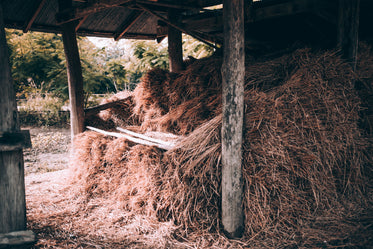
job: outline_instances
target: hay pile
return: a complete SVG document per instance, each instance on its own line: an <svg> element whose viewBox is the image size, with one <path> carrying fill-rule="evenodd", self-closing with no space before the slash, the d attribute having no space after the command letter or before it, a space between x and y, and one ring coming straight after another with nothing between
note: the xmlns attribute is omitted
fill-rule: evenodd
<svg viewBox="0 0 373 249"><path fill-rule="evenodd" d="M245 115L243 168L245 196L244 202L246 233L239 245L263 247L312 246L325 247L366 245L362 235L363 228L361 216L369 205L368 192L372 165L371 142L358 127L360 100L352 83L355 77L348 65L334 51L314 52L308 49L303 49L266 61L250 60L247 64L245 82ZM131 143L122 139L113 139L88 131L75 139L76 150L73 162L76 183L81 187L87 198L104 197L120 203L123 210L137 214L144 214L162 221L172 220L179 227L174 237L195 239L202 233L220 232L220 161L221 97L220 58L211 58L198 61L190 65L183 74L177 75L158 69L150 71L134 92L133 116L141 123L140 130L169 131L180 134L188 134L175 149L165 153L157 149ZM228 247L237 242L223 243ZM359 65L372 65L361 61Z"/></svg>

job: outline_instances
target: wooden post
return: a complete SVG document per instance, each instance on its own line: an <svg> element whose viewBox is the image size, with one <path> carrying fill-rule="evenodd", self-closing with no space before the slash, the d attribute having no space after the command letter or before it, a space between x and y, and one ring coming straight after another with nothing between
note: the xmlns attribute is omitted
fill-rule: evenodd
<svg viewBox="0 0 373 249"><path fill-rule="evenodd" d="M224 31L224 42L222 74L223 100L222 140L222 221L223 227L228 237L241 237L244 231L243 196L243 188L241 162L242 160L242 141L243 129L244 107L244 86L245 64L244 37L244 0L223 0L223 7Z"/></svg>
<svg viewBox="0 0 373 249"><path fill-rule="evenodd" d="M356 70L356 63L358 47L358 36L359 20L360 0L339 0L338 17L337 43L337 47L341 50L343 56L350 62L353 69Z"/></svg>
<svg viewBox="0 0 373 249"><path fill-rule="evenodd" d="M77 42L75 30L76 26L75 22L70 22L61 25L64 48L66 60L69 92L70 106L71 137L73 140L74 136L84 131L84 99L83 82L82 71ZM71 7L72 1L59 0L59 10L60 12Z"/></svg>
<svg viewBox="0 0 373 249"><path fill-rule="evenodd" d="M182 32L169 25L168 28L168 48L169 58L170 70L171 72L175 72L177 73L182 71L183 69L183 64L182 43ZM180 12L179 12L175 10L169 10L168 13L168 18L171 23L176 25L180 23Z"/></svg>
<svg viewBox="0 0 373 249"><path fill-rule="evenodd" d="M25 196L23 152L21 148L8 149L0 147L0 234L24 230L26 229L26 211ZM11 134L20 131L15 94L13 87L13 82L10 69L8 50L5 34L2 7L0 1L0 134L7 133Z"/></svg>

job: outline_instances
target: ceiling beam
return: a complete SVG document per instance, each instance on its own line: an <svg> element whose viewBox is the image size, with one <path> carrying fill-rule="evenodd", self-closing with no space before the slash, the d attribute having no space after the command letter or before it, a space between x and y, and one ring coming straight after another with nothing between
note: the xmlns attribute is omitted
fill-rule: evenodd
<svg viewBox="0 0 373 249"><path fill-rule="evenodd" d="M87 5L83 5L77 8L74 8L58 12L56 15L56 20L58 25L80 19L86 16L106 9L121 6L129 6L134 4L136 2L133 0L96 0L91 2Z"/></svg>
<svg viewBox="0 0 373 249"><path fill-rule="evenodd" d="M46 0L41 0L38 5L34 12L33 13L32 17L25 23L25 28L23 30L24 33L27 33L30 29L35 20L39 14L41 10L46 2Z"/></svg>
<svg viewBox="0 0 373 249"><path fill-rule="evenodd" d="M134 11L122 24L120 29L119 30L114 36L114 40L117 41L122 38L123 35L137 22L144 12L145 11L138 12L140 11Z"/></svg>
<svg viewBox="0 0 373 249"><path fill-rule="evenodd" d="M189 35L202 42L209 46L214 47L212 48L218 49L218 47L211 43L207 41L199 35L193 32L183 28L171 22L166 18L159 14L147 8L143 5L139 4L136 5L141 8L145 11L153 15L161 20L174 28L179 30L184 33Z"/></svg>
<svg viewBox="0 0 373 249"><path fill-rule="evenodd" d="M75 28L75 32L77 32L83 23L85 22L89 15L87 15L83 17L79 22Z"/></svg>
<svg viewBox="0 0 373 249"><path fill-rule="evenodd" d="M193 6L185 4L180 4L168 3L164 2L152 1L136 0L136 3L153 6L157 6L162 7L171 8L183 10L199 10L202 8L198 6Z"/></svg>

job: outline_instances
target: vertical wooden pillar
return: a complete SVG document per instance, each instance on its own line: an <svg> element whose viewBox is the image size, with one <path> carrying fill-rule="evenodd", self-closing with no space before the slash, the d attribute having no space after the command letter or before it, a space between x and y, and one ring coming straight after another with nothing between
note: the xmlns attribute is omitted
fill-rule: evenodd
<svg viewBox="0 0 373 249"><path fill-rule="evenodd" d="M356 69L356 63L358 47L358 36L359 20L360 4L360 0L339 0L338 20L337 45L338 48L341 49L342 54L351 64L354 70Z"/></svg>
<svg viewBox="0 0 373 249"><path fill-rule="evenodd" d="M73 138L76 135L84 131L84 100L83 81L81 64L80 59L75 30L76 24L75 22L71 22L61 25L64 48L66 60L69 92L70 106L71 137ZM73 5L71 0L59 0L59 11L69 8Z"/></svg>
<svg viewBox="0 0 373 249"><path fill-rule="evenodd" d="M26 210L25 197L24 170L23 153L22 149L6 149L0 144L0 234L24 230L26 229ZM19 126L17 109L15 92L14 91L9 62L9 58L4 27L2 7L0 1L0 138L5 132L10 134L19 132L20 128Z"/></svg>
<svg viewBox="0 0 373 249"><path fill-rule="evenodd" d="M244 86L245 64L244 37L244 0L223 0L224 37L223 64L222 68L223 106L222 135L222 222L224 230L229 237L241 237L244 231L243 196L242 168L241 170L242 152L243 121L244 115Z"/></svg>
<svg viewBox="0 0 373 249"><path fill-rule="evenodd" d="M168 28L168 48L169 58L170 70L171 72L175 72L177 73L183 70L183 64L182 43L182 32L169 25ZM168 20L172 23L176 25L180 24L180 12L176 10L169 10L168 13Z"/></svg>

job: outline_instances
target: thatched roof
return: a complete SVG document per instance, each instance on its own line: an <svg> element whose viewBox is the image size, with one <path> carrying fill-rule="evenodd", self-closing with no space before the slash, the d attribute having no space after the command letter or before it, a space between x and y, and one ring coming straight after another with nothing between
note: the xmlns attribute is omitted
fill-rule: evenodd
<svg viewBox="0 0 373 249"><path fill-rule="evenodd" d="M57 33L61 31L60 24L75 20L77 24L77 34L85 36L111 37L117 39L125 38L148 39L161 39L167 35L167 11L179 11L182 21L178 26L186 33L192 34L202 39L219 43L222 39L222 8L216 5L222 4L222 0L187 0L183 1L167 0L73 0L72 7L63 11L59 10L58 0L2 0L5 23L5 27L10 28ZM248 36L254 40L273 39L273 36L282 36L290 34L309 33L313 26L323 34L330 35L330 30L336 27L338 0L323 1L319 0L263 0L254 2L251 6L247 8L247 21ZM373 8L372 1L362 0L361 17L361 27L365 30L365 23L372 23L369 14Z"/></svg>

